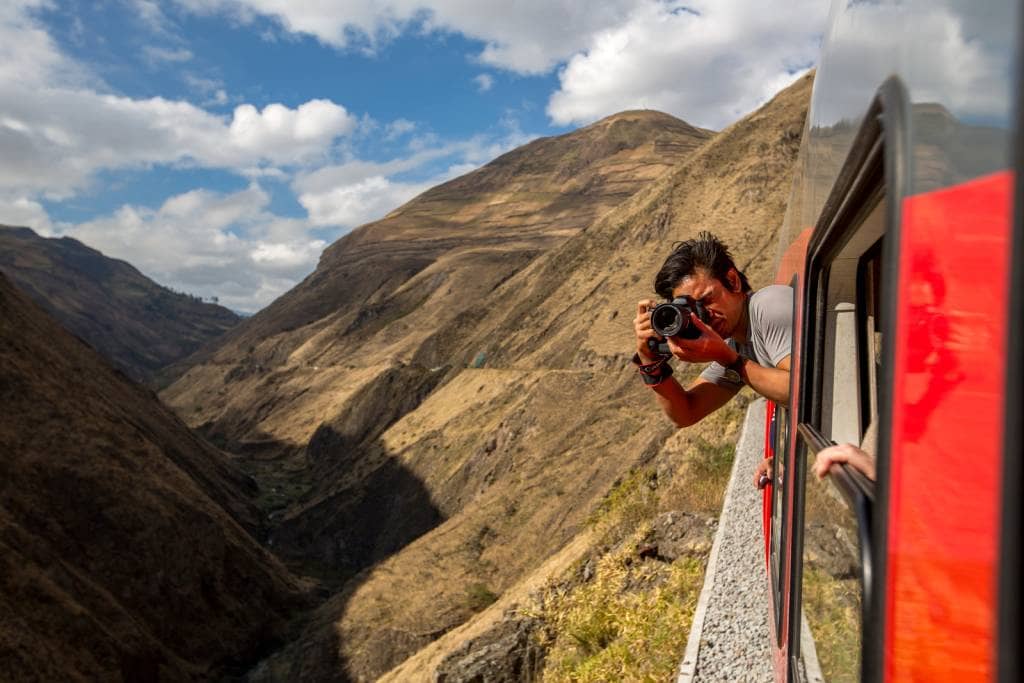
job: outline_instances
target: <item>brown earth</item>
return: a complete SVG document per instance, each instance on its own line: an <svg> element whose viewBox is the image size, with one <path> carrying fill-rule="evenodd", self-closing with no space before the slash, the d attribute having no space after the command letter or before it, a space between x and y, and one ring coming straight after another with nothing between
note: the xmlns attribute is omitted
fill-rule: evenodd
<svg viewBox="0 0 1024 683"><path fill-rule="evenodd" d="M66 331L0 275L0 504L0 680L203 680L241 669L286 637L287 622L296 609L308 603L307 589L253 539L263 529L259 511L249 502L256 486L226 456L197 437L150 392L110 367L95 351Z"/></svg>
<svg viewBox="0 0 1024 683"><path fill-rule="evenodd" d="M685 433L672 430L629 365L636 300L653 296L651 282L671 243L710 228L727 242L755 287L768 284L811 87L805 77L761 109L713 137L677 121L669 127L688 141L684 149L660 143L674 155L652 162L664 126L676 120L651 112L627 112L572 134L529 144L468 176L431 190L381 221L358 230L327 249L316 272L270 308L227 335L225 345L197 356L198 365L162 394L190 423L248 455L251 471L279 485L282 496L262 502L278 510L270 541L281 556L345 585L311 620L303 635L257 670L267 681L283 675L321 680L372 680L401 664L396 680L432 680L439 662L482 631L473 625L522 597L515 588L556 576L561 569L547 560L580 543L594 515L629 472L645 468L658 473L659 509L716 515L724 480L709 484L695 474L705 452L725 452L743 416L735 405ZM625 122L641 133L624 149L605 141Z"/></svg>
<svg viewBox="0 0 1024 683"><path fill-rule="evenodd" d="M174 292L152 281L126 262L110 258L72 238L49 239L41 237L31 230L0 225L0 271L70 331L94 347L114 365L136 380L161 387L174 379L164 369L189 355L239 322L240 317L224 307L204 302L192 296Z"/></svg>

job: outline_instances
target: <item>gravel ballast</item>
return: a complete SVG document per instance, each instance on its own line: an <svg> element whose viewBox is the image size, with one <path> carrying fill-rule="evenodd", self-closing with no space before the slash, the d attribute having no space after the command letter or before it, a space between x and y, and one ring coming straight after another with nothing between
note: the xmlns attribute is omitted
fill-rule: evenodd
<svg viewBox="0 0 1024 683"><path fill-rule="evenodd" d="M753 473L762 456L766 401L759 399L750 404L736 451L735 460L706 574L704 586L698 604L684 660L681 664L677 683L768 682L773 681L768 622L770 607L766 584L761 513L763 494L752 485Z"/></svg>

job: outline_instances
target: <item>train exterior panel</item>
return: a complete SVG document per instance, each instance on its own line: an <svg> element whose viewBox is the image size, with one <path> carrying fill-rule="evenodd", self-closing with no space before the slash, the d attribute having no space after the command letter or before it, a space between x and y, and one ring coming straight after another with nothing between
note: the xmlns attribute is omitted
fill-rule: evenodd
<svg viewBox="0 0 1024 683"><path fill-rule="evenodd" d="M1019 280L1020 226L1019 208L1021 7L1010 1L963 2L914 0L903 2L835 2L831 10L785 221L781 231L776 282L792 284L796 292L790 405L769 407L765 452L777 462L765 493L766 568L771 599L772 646L777 680L966 681L1017 680L1019 609L1004 593L1019 582L1019 482L1007 482L1004 470L1019 479L1020 295L1010 284ZM874 480L854 468L834 467L824 483L810 480L809 463L828 442L852 443L875 458Z"/></svg>

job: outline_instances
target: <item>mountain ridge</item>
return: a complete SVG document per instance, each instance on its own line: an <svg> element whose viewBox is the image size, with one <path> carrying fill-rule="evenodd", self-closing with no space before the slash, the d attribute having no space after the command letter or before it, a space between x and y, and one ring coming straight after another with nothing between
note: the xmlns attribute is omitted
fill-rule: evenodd
<svg viewBox="0 0 1024 683"><path fill-rule="evenodd" d="M200 440L148 390L114 369L86 343L70 334L0 274L0 450L0 606L6 616L0 625L0 679L17 680L33 675L42 680L94 680L121 677L127 680L187 680L219 674L245 664L285 638L289 618L310 602L308 582L296 578L254 539L264 532L263 517L251 501L256 486L228 456Z"/></svg>
<svg viewBox="0 0 1024 683"><path fill-rule="evenodd" d="M149 279L127 261L111 258L72 237L44 238L29 228L0 225L0 269L21 289L71 331L98 350L114 364L134 379L159 386L170 381L165 369L237 324L242 318L227 309L171 290Z"/></svg>

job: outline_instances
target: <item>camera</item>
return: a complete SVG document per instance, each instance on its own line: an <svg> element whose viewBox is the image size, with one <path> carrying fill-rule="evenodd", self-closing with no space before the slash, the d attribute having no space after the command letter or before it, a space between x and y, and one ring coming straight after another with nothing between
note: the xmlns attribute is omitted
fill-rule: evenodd
<svg viewBox="0 0 1024 683"><path fill-rule="evenodd" d="M676 336L685 339L691 340L699 338L702 332L692 322L691 313L696 314L699 319L705 323L709 320L706 310L699 302L689 296L676 297L671 303L658 304L651 312L651 326L657 334L665 338Z"/></svg>

